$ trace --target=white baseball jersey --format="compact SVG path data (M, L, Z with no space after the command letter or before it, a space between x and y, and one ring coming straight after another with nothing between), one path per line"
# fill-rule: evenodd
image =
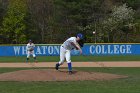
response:
M27 51L31 50L29 49L34 49L35 46L34 43L30 43L32 44L28 43L26 49L27 47Z
M76 37L71 37L67 39L62 45L65 49L70 50L74 49L75 47L70 43L74 42L72 43L77 44Z
M30 43L32 44L28 43L26 47L27 51L27 58L29 58L31 54L32 55L34 56L32 57L36 57L35 52L34 54L34 50L32 51L28 51L32 48L33 50L35 46L34 43Z
M76 47L72 45L74 44L70 44L73 42L75 44L77 44L76 37L72 37L68 38L61 46L60 49L60 59L59 64L63 64L66 58L67 63L71 63L71 56L70 51Z

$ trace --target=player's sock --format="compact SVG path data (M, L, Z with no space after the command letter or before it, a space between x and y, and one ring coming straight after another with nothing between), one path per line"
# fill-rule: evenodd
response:
M68 70L71 71L72 71L72 64L70 63L68 63Z
M28 62L29 58L28 59L27 57L26 62Z
M36 57L34 57L34 60L36 60Z
M35 56L34 59L35 63L37 61Z

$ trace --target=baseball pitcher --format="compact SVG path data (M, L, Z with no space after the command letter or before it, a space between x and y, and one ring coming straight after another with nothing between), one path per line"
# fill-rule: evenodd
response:
M58 70L60 65L62 65L64 63L65 59L66 59L68 66L69 75L70 74L72 74L72 69L71 58L71 54L70 56L71 52L70 54L71 50L76 49L80 51L80 54L82 54L82 50L81 47L83 47L83 43L79 42L82 41L83 37L83 34L79 33L79 35L78 33L76 37L71 37L69 38L61 45L60 50L60 61L56 64L55 69Z
M26 62L30 61L29 60L29 57L32 55L34 59L35 63L36 61L36 56L34 52L34 50L35 46L33 42L32 44L32 40L29 40L29 41L26 47L27 53L27 58Z

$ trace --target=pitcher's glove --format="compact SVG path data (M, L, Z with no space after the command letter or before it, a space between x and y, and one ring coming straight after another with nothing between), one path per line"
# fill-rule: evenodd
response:
M84 40L80 40L79 42L78 40L78 43L80 46L81 47L85 46L84 45Z
M30 47L29 51L33 51L35 49L31 48Z

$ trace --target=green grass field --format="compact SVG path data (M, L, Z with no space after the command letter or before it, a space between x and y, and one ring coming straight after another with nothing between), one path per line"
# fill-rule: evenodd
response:
M81 62L94 61L92 62L97 61L140 61L140 56L133 56L129 55L125 56L126 55L122 55L118 56L73 56L71 57L73 62L77 62L78 60L78 62L83 61ZM17 56L15 57L0 57L0 62L25 62L26 60L26 56L22 57ZM37 56L38 63L39 62L58 62L59 60L59 56ZM33 62L34 61L33 58L30 58L30 61Z
M120 74L129 76L128 78L124 79L120 79L108 81L85 81L67 82L11 82L0 82L0 93L139 93L140 91L140 76L139 71L140 73L140 68L107 68L109 69L101 68L73 68L75 69L85 71L89 71L104 72L116 74ZM4 68L0 68L0 73L10 72L11 71L27 69L27 68ZM28 69L32 69L30 68L28 68Z
M16 82L10 81L4 82L0 82L0 93L139 93L140 91L140 68L74 68L74 69L82 71L88 71L103 72L117 74L126 75L130 77L123 79L119 79L108 81L79 81L69 82L71 81L63 82ZM140 56L73 56L72 59L73 62L80 61L103 61L140 61ZM0 57L0 62L25 62L26 58L27 57ZM59 61L59 57L57 56L44 56L42 57L37 57L39 62L54 62ZM0 68L0 73L2 73L20 70L27 69L34 69L32 68ZM38 69L43 69L41 68L35 68ZM33 61L32 57L31 60L32 61Z

